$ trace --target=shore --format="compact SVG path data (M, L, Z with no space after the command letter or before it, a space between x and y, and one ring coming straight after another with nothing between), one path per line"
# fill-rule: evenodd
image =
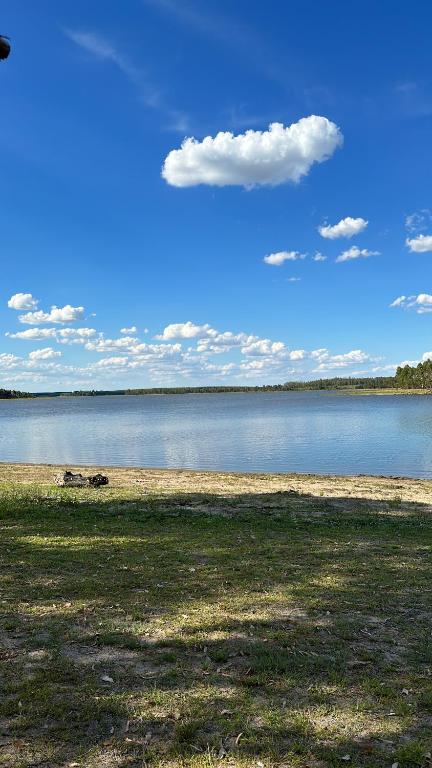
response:
M55 475L66 470L88 474L101 473L109 477L109 485L105 492L125 490L128 494L143 492L169 496L176 493L204 493L227 497L245 494L267 495L292 490L300 494L308 494L313 497L366 499L376 501L388 501L396 498L412 503L432 504L432 480L381 476L340 476L286 473L247 473L146 468L10 463L0 463L0 482L8 482L30 484L52 484Z
M432 711L431 643L432 591L432 481L399 478L230 473L94 467L66 467L90 474L100 471L109 476L109 487L76 489L55 487L53 477L65 466L0 464L1 607L0 616L0 726L1 764L7 768L70 768L329 768L349 764L355 768L430 767Z

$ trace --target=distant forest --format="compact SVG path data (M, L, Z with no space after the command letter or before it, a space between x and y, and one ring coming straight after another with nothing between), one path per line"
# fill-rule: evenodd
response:
M30 394L12 390L0 389L0 399L10 399L51 396L72 396L83 397L117 395L148 395L226 393L260 392L307 391L330 390L353 390L412 389L432 390L432 360L428 360L415 366L406 365L398 368L395 376L379 377L337 377L307 381L289 381L282 384L255 386L225 386L221 385L211 386L185 387L157 387L133 389L72 391L73 392L53 392Z
M4 389L0 388L0 399L9 399L30 398L35 396L31 394L13 390Z
M394 377L346 378L335 377L330 379L322 379L305 382L295 381L280 384L256 386L226 386L222 385L189 387L159 387L117 390L97 390L50 393L59 396L64 395L81 396L85 397L107 395L148 395L226 393L299 391L323 390L358 389L375 389L392 388L396 386Z

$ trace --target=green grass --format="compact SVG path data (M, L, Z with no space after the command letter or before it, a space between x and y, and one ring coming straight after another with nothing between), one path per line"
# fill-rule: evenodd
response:
M10 768L56 767L117 768L292 766L318 768L347 765L386 768L397 762L401 768L430 765L432 718L432 518L426 505L394 503L349 499L345 513L327 497L296 494L261 494L228 498L210 494L146 495L138 488L110 488L94 491L0 483L1 566L0 621L0 765Z

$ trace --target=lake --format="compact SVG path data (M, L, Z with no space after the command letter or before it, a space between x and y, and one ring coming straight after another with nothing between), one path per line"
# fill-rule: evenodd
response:
M0 401L0 462L87 464L244 471L395 475L432 478L432 396L353 396L324 392L288 392L284 393L254 393L142 396L63 397L28 400Z

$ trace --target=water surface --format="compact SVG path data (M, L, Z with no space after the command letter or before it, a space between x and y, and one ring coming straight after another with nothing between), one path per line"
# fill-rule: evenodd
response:
M432 396L353 396L322 392L290 392L286 393L255 393L143 396L67 397L9 401L0 401L0 461L83 464L248 471L396 475L431 478L432 474Z

